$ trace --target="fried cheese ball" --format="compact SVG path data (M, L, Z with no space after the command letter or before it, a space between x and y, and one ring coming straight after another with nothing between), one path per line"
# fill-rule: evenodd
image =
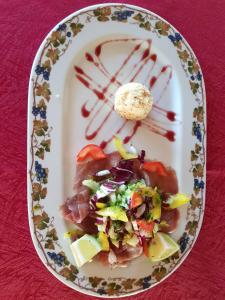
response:
M114 107L115 111L122 117L129 120L141 120L146 118L152 108L153 102L153 98L149 90L145 86L140 83L131 82L121 86L116 92L115 96L115 100Z

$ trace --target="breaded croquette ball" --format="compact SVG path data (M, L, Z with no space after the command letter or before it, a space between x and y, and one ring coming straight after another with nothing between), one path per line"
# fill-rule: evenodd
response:
M149 90L145 86L140 83L131 82L121 86L116 92L115 96L115 100L114 107L115 111L122 117L129 120L140 120L145 119L151 110L153 102L153 98Z

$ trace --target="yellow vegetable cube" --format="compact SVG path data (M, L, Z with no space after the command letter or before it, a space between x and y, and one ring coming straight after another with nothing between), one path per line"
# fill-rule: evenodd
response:
M103 251L109 251L109 243L107 235L103 232L101 232L103 231L99 232L98 238L101 245Z

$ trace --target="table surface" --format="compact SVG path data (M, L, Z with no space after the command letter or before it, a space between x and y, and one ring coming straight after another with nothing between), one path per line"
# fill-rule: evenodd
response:
M90 297L77 293L60 282L47 270L38 257L31 241L27 217L26 172L27 91L30 69L36 52L43 39L52 27L65 17L80 8L96 3L98 1L72 0L57 1L51 0L9 0L5 1L0 0L0 29L1 35L0 42L2 58L0 65L0 174L0 203L1 207L0 236L0 299L68 299L90 299ZM138 300L143 299L205 299L225 299L225 172L225 127L224 123L225 107L224 85L225 79L225 0L165 0L157 1L131 0L127 2L145 7L166 19L172 24L183 34L194 50L200 62L205 79L207 99L208 140L207 145L207 182L206 207L204 220L200 235L191 253L187 259L173 275L156 287L146 292L129 298Z

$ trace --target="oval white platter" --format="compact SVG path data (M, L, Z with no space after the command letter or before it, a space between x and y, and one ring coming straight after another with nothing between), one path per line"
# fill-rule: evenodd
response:
M185 39L171 24L155 14L143 8L130 5L106 4L87 7L70 15L51 30L41 45L34 60L30 78L28 104L28 209L30 229L34 245L40 258L52 274L65 284L74 289L86 294L107 297L131 295L153 287L171 274L186 258L198 236L203 217L205 196L206 132L206 104L204 84L201 70L196 57ZM191 196L191 203L180 209L180 217L178 227L172 236L181 245L181 250L174 256L162 262L152 264L143 256L135 260L126 268L111 269L97 262L89 263L77 271L68 243L63 236L71 227L60 215L59 208L65 198L72 195L75 169L75 155L82 147L89 143L101 144L107 153L113 149L111 139L114 134L120 135L128 144L132 143L136 148L146 150L148 158L159 160L175 169L178 178L179 190ZM119 86L130 81L141 82L151 89L154 99L154 108L146 120L137 123L123 121L113 110L114 93ZM62 256L61 263L53 258L50 253Z

